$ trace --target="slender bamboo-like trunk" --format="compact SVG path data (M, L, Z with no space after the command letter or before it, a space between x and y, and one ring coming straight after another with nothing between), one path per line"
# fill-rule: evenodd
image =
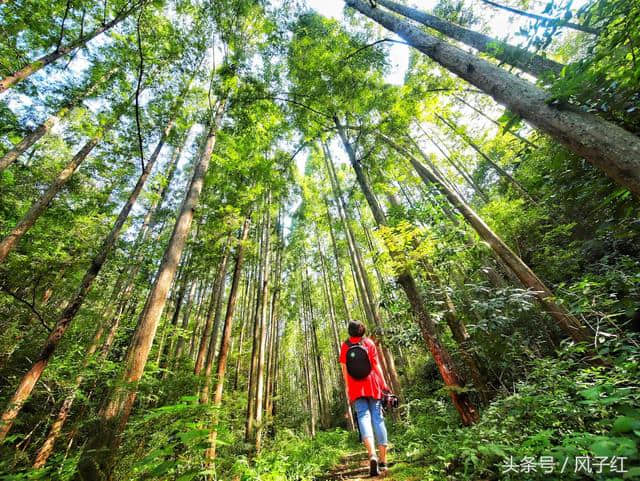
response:
M221 304L221 300L224 290L224 280L226 273L227 263L229 252L229 248L231 240L231 236L229 236L227 241L223 250L223 256L220 262L212 290L208 309L199 347L194 369L194 374L199 375L205 363L205 357L208 351L212 354L207 358L210 358L212 364L215 353L215 348L216 340L211 338L211 333L213 325L213 321L217 310L217 306ZM210 343L214 348L209 348ZM214 334L217 332L214 327Z
M0 173L14 162L25 152L52 129L66 114L81 104L83 100L91 96L116 73L116 69L112 69L104 76L80 94L66 102L53 114L23 137L18 143L0 158Z
M433 144L437 147L447 161L462 178L470 185L474 192L480 196L484 202L489 202L489 197L487 193L473 180L471 176L462 165L461 165L450 155L445 154L441 146L432 139L430 139Z
M77 314L107 258L111 252L120 234L121 230L146 182L162 148L163 140L161 140L153 154L148 161L127 201L122 208L110 232L105 239L84 276L76 293L63 312L47 339L39 357L23 377L1 418L0 427L0 443L4 440L13 422L35 386L52 357L66 331Z
M331 158L330 153L326 145L323 144L325 165L327 170L340 217L344 228L353 274L354 283L356 287L356 291L359 296L363 310L367 319L372 326L375 322L371 306L367 297L362 278L362 274L359 269L360 267L357 260L355 238L347 219L346 206L343 199L340 187Z
M345 287L344 286L343 273L340 261L339 253L336 240L331 216L329 212L329 206L328 199L324 198L327 220L332 246L334 261L336 265L336 270L342 299L345 318L347 322L351 317L348 304Z
M280 343L281 337L279 334L281 330L281 323L278 317L274 316L275 325L274 325L276 334L275 345L273 372L271 392L269 411L269 415L273 418L277 411L276 400L279 384L278 378L280 371Z
M209 447L205 455L209 468L211 468L211 464L215 458L216 452L218 410L222 402L222 398L226 371L230 348L233 320L237 298L238 288L242 274L244 259L244 254L248 236L250 223L250 219L248 216L244 222L242 231L239 237L235 255L235 264L232 281L229 293L226 312L224 320L220 350L217 363L216 376L216 383L213 402L216 409L212 423L212 428L209 435ZM209 475L209 479L213 481L213 475Z
M166 342L164 347L159 354L159 365L165 369L169 364L170 354L173 351L172 346L175 338L181 311L189 285L187 269L191 259L190 252L187 252L185 259L181 266L184 270L179 274L178 281L174 283L173 289L177 292L172 316L169 323L170 331L167 335L169 339ZM167 375L166 370L162 375L163 379Z
M314 367L316 385L317 399L319 407L321 427L328 427L328 400L326 392L326 386L318 342L317 331L317 320L314 314L313 303L311 297L311 284L308 270L308 266L305 265L305 277L302 282L303 292L303 298L306 297L307 331L307 335L310 339L310 350ZM306 296L305 295L305 284L306 286Z
M327 273L327 268L324 254L320 242L318 233L316 233L318 247L321 263L321 271L324 289L325 297L327 301L332 334L334 339L334 353L337 359L339 358L341 347L337 326L334 301ZM348 395L347 386L341 375L338 381L342 389L342 393L346 408L345 415L348 427L352 431L356 430Z
M244 339L251 310L250 309L252 295L251 294L251 290L255 273L255 269L253 265L246 280L243 297L242 314L242 324L240 330L240 336L238 340L238 348L236 356L236 363L234 373L234 379L233 390L237 392L239 384L239 379L243 350Z
M253 316L252 347L250 368L249 372L247 406L245 428L245 442L255 442L255 400L257 388L257 379L258 359L260 348L261 322L260 318L262 311L261 307L262 289L265 276L269 274L264 271L264 264L265 224L266 226L265 212L263 212L259 233L260 242L257 277L257 282L255 288L255 300L252 312Z
M347 4L397 34L411 45L447 69L491 96L497 101L553 138L603 171L610 177L636 195L640 197L640 138L608 121L569 106L562 108L552 105L550 94L530 83L490 63L430 35L391 14L372 7L364 0L346 0Z
M211 379L211 374L213 370L213 365L215 361L217 347L217 334L222 314L222 308L224 300L226 273L229 253L230 253L228 245L225 253L223 275L217 291L214 304L213 321L213 331L206 353L204 364L204 382L200 394L200 402L204 404L209 402Z
M314 364L310 354L308 342L309 337L306 331L305 322L306 317L305 310L306 303L302 283L302 277L301 275L300 296L300 310L301 330L303 349L303 363L302 365L304 373L307 391L307 399L308 409L310 416L310 436L315 436L316 432L317 416L315 406L313 400L313 383L311 371L311 368Z
M451 332L453 337L457 344L461 355L471 375L474 384L482 400L486 402L488 398L489 391L487 381L486 372L482 365L480 360L474 351L470 336L463 321L458 317L456 308L450 296L445 288L443 288L441 279L436 273L432 265L427 260L423 264L426 277L432 284L442 292L442 300L444 301L445 309L444 317Z
M44 56L0 80L0 93L1 93L21 81L76 49L84 46L90 41L102 33L110 29L121 22L134 12L138 8L142 7L146 0L139 0L130 7L119 14L112 20L102 25L93 31L72 42L65 46L61 46L54 51Z
M556 301L553 292L544 284L524 261L513 251L507 245L478 215L462 198L446 186L444 182L416 159L408 150L402 147L386 136L382 137L387 143L401 154L406 156L418 174L423 180L425 184L434 184L440 191L462 215L483 240L489 245L499 261L514 273L525 287L531 290L541 304L550 314L558 324L571 338L577 342L590 340L592 335L588 328Z
M104 360L107 356L113 341L119 320L120 311L124 308L121 302L116 317L111 318L112 310L112 305L116 302L122 287L127 280L126 278L128 273L125 271L120 274L115 283L107 305L107 314L103 317L103 321L96 331L87 351L80 369L80 373L76 378L73 386L64 400L59 410L55 420L52 424L45 440L38 451L34 463L32 467L37 469L43 467L52 453L57 439L60 435L69 415L80 388L84 380L86 369L100 345L102 339L99 358ZM111 326L107 334L106 338L102 340L105 328L110 322Z
M190 322L193 305L197 305L202 294L205 288L204 285L204 281L196 282L198 281L193 281L191 287L183 313L182 323L178 331L175 346L173 353L172 364L175 368L176 363L179 362L182 357L186 341L185 339Z
M260 306L260 328L258 357L256 382L255 405L254 409L255 417L255 449L257 453L261 450L262 437L264 433L263 424L263 406L265 388L264 384L265 376L266 345L268 325L267 326L269 303L269 292L271 249L270 236L271 238L271 215L270 211L271 203L271 193L268 191L265 209L265 228L263 252L263 269L264 275L262 280Z
M137 391L136 386L142 376L155 335L159 321L167 299L168 292L176 272L192 222L195 209L198 202L215 144L216 136L225 109L226 101L222 99L217 102L214 113L209 120L205 143L174 227L172 235L162 260L154 283L140 317L124 363L125 367L118 384L101 413L98 426L79 462L79 480L92 480L109 479L115 462L115 456L119 443L119 434L125 426L134 403Z
M38 451L35 460L32 467L36 469L43 467L53 451L55 443L60 434L69 414L74 401L78 393L78 390L84 379L85 370L99 346L100 340L104 331L104 325L101 325L96 331L88 348L81 367L79 375L75 378L74 385L70 392L64 400L62 404L55 420L52 424L45 440Z
M437 327L431 318L425 306L424 302L413 277L407 270L398 273L397 280L404 290L415 314L423 337L444 381L446 386L450 388L450 394L453 402L461 417L463 424L468 425L474 423L477 419L478 414L467 393L459 391L464 385L462 377L458 372L447 350L440 342ZM359 184L370 207L374 218L379 225L387 225L386 217L376 197L349 141L342 125L336 115L334 121L338 132L356 175ZM395 255L392 246L387 246L391 256Z
M269 321L271 334L269 344L269 353L267 367L266 393L265 396L265 415L271 421L273 412L273 395L275 388L275 381L277 374L276 368L277 362L276 360L279 347L279 338L278 321L282 276L283 261L284 239L282 220L283 212L282 205L280 205L276 224L277 242L275 246L276 256L274 271L273 288Z
M402 5L390 0L376 0L378 4L404 16L416 21L445 35L452 39L465 44L479 51L487 54L507 64L515 67L536 77L540 77L549 72L559 74L564 65L548 58L488 36L465 28L417 9Z
M460 196L464 198L461 192L455 184L449 180L446 176L419 147L416 141L412 137L407 135L406 137L414 144L421 153L424 161L429 168L438 174L447 184L451 189L457 192ZM430 135L427 132L420 123L416 123L417 126L427 138L432 143L445 159L449 159L449 155L437 141Z

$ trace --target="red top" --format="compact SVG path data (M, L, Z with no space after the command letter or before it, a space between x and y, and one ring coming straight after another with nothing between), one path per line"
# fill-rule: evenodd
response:
M376 347L373 341L367 337L363 338L359 337L350 337L349 340L352 344L358 343L362 338L362 347L368 351L372 369L369 375L365 378L361 380L354 379L347 373L347 387L350 403L361 397L371 397L375 399L381 399L383 390L386 390L385 382L379 374L377 369L378 363L378 355ZM346 365L346 354L349 347L346 342L343 342L340 355L339 362Z

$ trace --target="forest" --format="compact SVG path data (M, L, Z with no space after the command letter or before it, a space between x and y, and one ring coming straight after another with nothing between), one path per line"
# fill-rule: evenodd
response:
M390 481L640 480L640 2L636 0L153 0L0 0L0 480L318 481L367 478L366 457L339 358L351 319L363 322L376 349L385 384L399 399L399 407L386 409Z

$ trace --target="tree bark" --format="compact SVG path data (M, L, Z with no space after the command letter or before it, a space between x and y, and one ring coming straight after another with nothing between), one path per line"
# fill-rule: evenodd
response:
M592 114L580 111L571 106L560 108L553 105L551 95L528 82L492 64L428 34L393 15L371 6L362 0L346 0L347 4L397 34L411 45L447 69L491 96L498 102L549 135L576 154L581 156L636 195L640 197L640 138L625 130Z
M489 55L505 63L537 77L541 77L546 73L552 72L556 74L560 73L564 65L543 56L538 55L520 47L514 46L481 33L470 30L417 9L396 3L390 0L377 0L377 3L393 11L418 22L443 34L448 37Z
M177 269L198 202L215 143L216 135L225 109L226 101L222 99L217 102L215 114L209 119L205 144L195 169L184 201L174 227L172 235L159 268L157 276L140 317L125 360L125 368L120 378L121 382L111 395L105 407L100 413L99 426L79 461L78 474L80 480L91 480L110 479L115 461L115 456L119 443L119 434L126 424L134 403L137 391L136 386L142 376L155 335L159 321L167 299L167 294Z
M234 378L233 389L234 391L238 390L240 370L242 362L243 347L245 335L251 310L252 288L255 272L255 268L251 268L245 284L242 307L242 323L240 331L240 337L238 341L238 349L236 357L236 363L234 373Z
M179 362L182 357L186 341L185 339L190 322L192 309L194 304L197 304L197 298L201 295L204 290L204 282L200 281L200 283L194 280L192 283L183 313L182 325L181 326L177 333L177 337L173 353L172 366L175 367L176 363Z

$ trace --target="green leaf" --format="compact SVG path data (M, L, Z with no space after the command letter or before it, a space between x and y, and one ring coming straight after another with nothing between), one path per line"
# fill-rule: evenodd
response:
M613 427L613 431L620 433L625 433L640 429L640 420L627 416L622 416L617 418L614 422Z

